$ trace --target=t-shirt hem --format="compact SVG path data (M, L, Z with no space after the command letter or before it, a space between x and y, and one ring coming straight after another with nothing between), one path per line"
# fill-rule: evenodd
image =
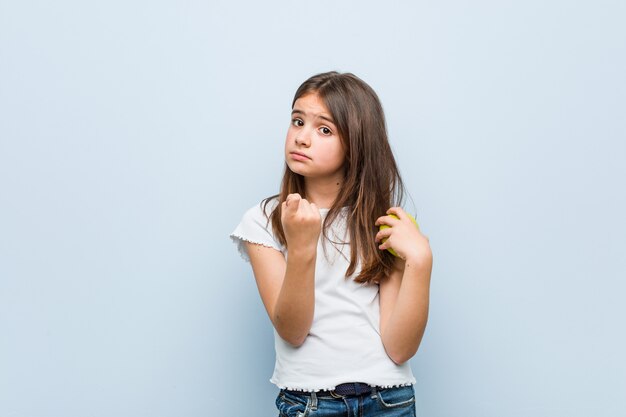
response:
M291 391L312 392L316 392L328 390L334 390L337 384L331 385L323 385L320 387L313 388L309 388L287 384L282 384L271 378L270 382L279 387L277 388ZM384 389L401 387L414 385L416 382L415 378L413 378L407 382L379 383L369 383L370 386Z

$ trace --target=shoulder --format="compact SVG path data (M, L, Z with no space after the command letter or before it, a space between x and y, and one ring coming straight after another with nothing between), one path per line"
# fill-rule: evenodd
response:
M278 203L278 198L274 197L269 197L271 198L264 199L250 207L244 212L242 220L246 221L253 221L256 223L267 223L268 227L271 223L270 216L276 207Z
M244 213L242 217L242 222L248 223L252 223L261 224L265 227L271 227L271 217L272 213L278 204L278 197L268 197L253 205L248 208Z
M269 197L262 200L257 204L256 204L249 209L249 211L255 212L255 211L267 217L269 217L272 213L278 204L278 197Z
M274 234L271 219L271 214L278 204L278 198L265 199L249 208L244 214L240 222L230 236L237 245L241 254L245 260L250 260L245 248L246 246L245 242L253 243L283 251L285 249L276 238Z

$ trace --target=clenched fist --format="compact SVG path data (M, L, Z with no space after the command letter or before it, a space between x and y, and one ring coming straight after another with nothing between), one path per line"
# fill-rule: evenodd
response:
M307 200L302 198L298 193L287 195L286 201L282 203L281 212L281 221L289 250L316 250L319 237L321 230L321 216L319 212L319 208L313 203L309 203Z

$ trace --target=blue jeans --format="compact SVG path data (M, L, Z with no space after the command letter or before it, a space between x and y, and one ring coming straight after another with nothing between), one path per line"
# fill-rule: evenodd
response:
M350 396L346 397L340 396L335 397L328 394L319 395L315 393L305 392L297 392L281 390L276 398L276 405L279 411L279 417L383 417L416 417L415 399L413 386L400 387L383 389L379 388L374 389L371 393L358 396Z

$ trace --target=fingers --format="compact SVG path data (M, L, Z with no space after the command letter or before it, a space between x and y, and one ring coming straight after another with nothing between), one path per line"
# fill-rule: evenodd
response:
M388 249L392 247L390 244L389 240L384 241L386 242L381 243L378 247L380 250L384 250Z
M318 208L314 203L310 203L298 194L289 194L282 204L281 222L285 233L285 238L289 246L294 247L309 247L314 246L318 240L321 228L321 215Z
M378 242L391 236L392 232L392 228L385 228L387 229L380 230L375 236L375 241Z
M392 207L387 210L387 215L379 217L374 224L380 226L378 231L375 236L375 241L378 245L378 250L389 250L401 260L423 258L425 253L430 252L429 245L429 238L421 233L419 226L413 216L399 207Z
M293 214L297 212L315 213L319 215L319 209L315 203L310 202L303 198L297 193L289 194L286 199L282 204L283 210L289 212Z
M386 213L389 215L389 214L393 214L397 216L400 220L403 220L406 216L406 212L400 207L392 207L388 209Z
M387 210L387 216L380 216L373 225L379 226L384 224L385 225L391 227L400 221L405 217L404 210L398 217L397 211L398 207L393 207Z
M403 209L400 207L392 207L387 210L387 215L378 218L375 223L375 226L386 225L391 227L399 222L411 222L415 224L419 228L415 219Z
M293 193L295 194L289 194L286 199L283 203L284 206L287 207L292 210L297 210L301 200L302 202L302 197L297 193Z
M292 202L298 201L302 199L301 195L298 193L294 193L288 195L285 202L289 205L291 201Z
M382 216L377 219L375 223L375 226L379 226L384 225L392 227L395 223L396 224L399 220L389 216Z

